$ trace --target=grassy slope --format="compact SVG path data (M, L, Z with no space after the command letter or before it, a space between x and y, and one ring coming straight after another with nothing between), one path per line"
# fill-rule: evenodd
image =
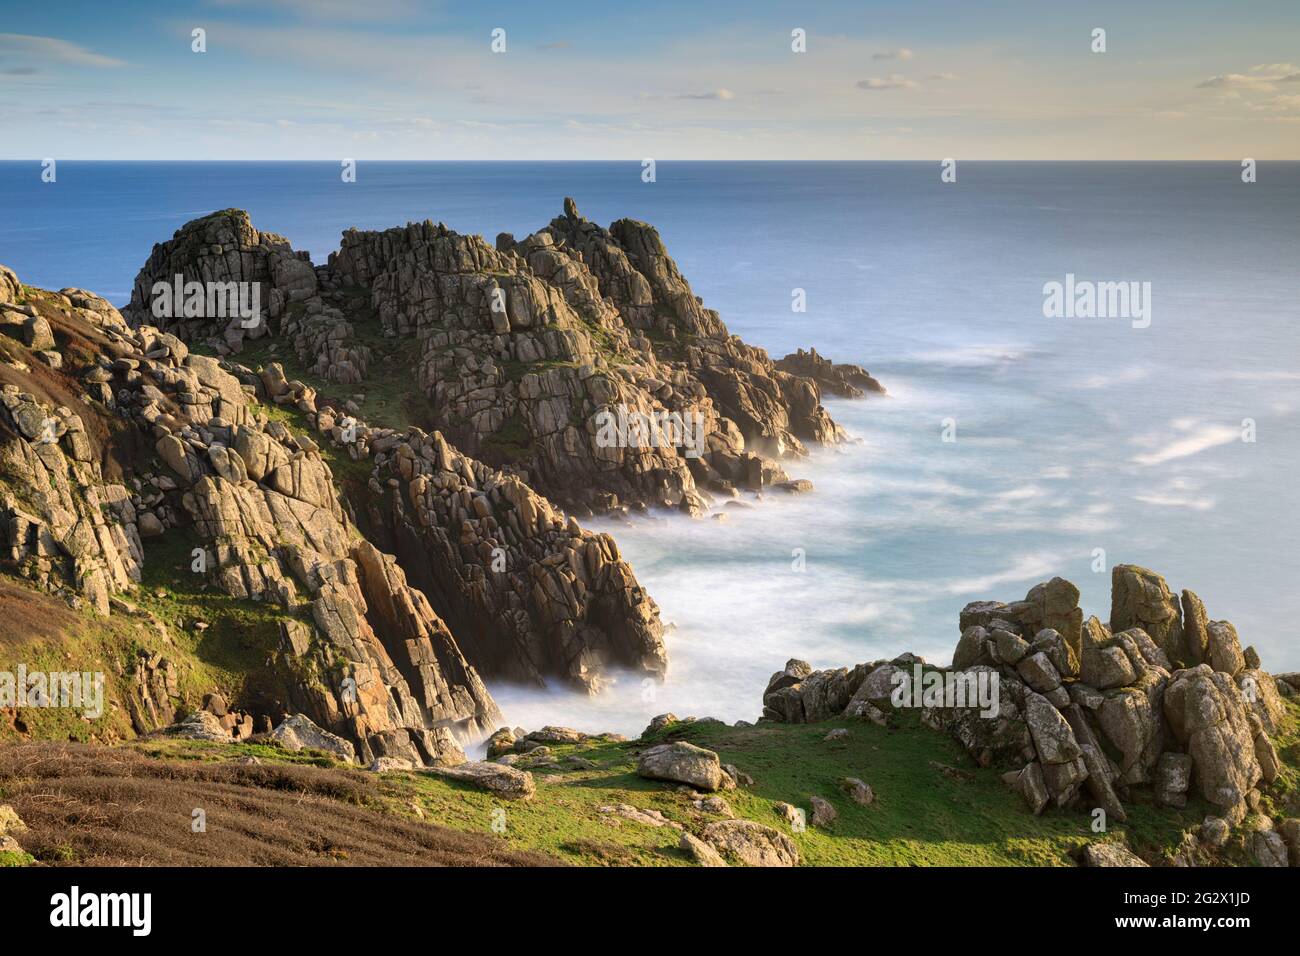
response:
M683 738L714 750L754 778L754 785L722 794L737 815L790 831L773 806L782 800L808 809L810 794L830 799L840 815L828 828L813 827L792 836L806 865L841 866L938 865L954 866L1073 865L1078 848L1095 839L1122 839L1151 862L1173 855L1185 830L1196 827L1210 809L1196 798L1182 812L1130 802L1128 824L1114 825L1107 835L1094 834L1083 811L1049 811L1036 819L1000 780L997 770L976 768L955 741L911 722L892 730L861 722L837 720L815 725L762 724L739 729L712 722L676 725L649 740L621 743L594 740L584 744L551 747L559 767L534 770L538 793L529 803L502 802L488 794L425 773L384 773L375 799L387 812L474 833L491 834L504 809L504 831L495 836L512 849L539 851L559 861L582 865L689 865L674 828L646 826L598 809L618 802L658 811L695 834L718 817L693 808L691 795L635 775L636 754L651 742ZM263 760L330 766L329 757L309 753L289 754L265 743L221 744L152 739L130 744L148 755L165 759L227 760L252 754ZM1277 740L1289 768L1268 796L1272 813L1295 815L1299 757L1300 705L1291 703L1288 729ZM838 790L838 780L858 776L874 787L876 803L860 807ZM1250 863L1240 847L1232 846L1224 862ZM847 727L849 737L826 742L825 735L833 727ZM579 770L566 759L577 755L596 766Z
M40 618L41 628L13 615L0 616L0 670L14 672L21 663L30 671L101 671L105 676L105 714L92 722L77 712L56 708L25 708L20 712L25 734L14 720L0 719L0 741L29 739L113 742L134 736L124 699L134 684L134 670L141 651L160 653L176 665L182 711L198 708L205 693L218 689L230 700L238 700L243 693L265 688L274 694L273 676L263 665L278 643L278 623L287 613L272 605L232 598L203 583L202 577L189 571L190 551L198 543L183 532L173 530L163 537L145 541L145 573L140 587L122 599L137 610L118 609L107 619L88 610L72 611L61 600L37 591L21 579L0 575L0 608L22 608L27 618Z

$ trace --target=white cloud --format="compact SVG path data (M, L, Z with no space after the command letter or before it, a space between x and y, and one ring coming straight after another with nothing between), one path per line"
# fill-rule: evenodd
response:
M75 43L60 38L6 33L0 33L0 54L18 55L77 66L106 67L117 67L125 65L124 61L93 52Z
M872 60L894 60L907 61L913 59L914 55L914 51L908 48L900 48L895 50L879 52L872 56Z

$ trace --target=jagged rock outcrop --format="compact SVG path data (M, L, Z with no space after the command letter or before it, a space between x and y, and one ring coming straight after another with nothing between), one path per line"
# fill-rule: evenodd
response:
M37 346L57 347L51 332L49 341L29 344L30 338L16 337L11 364L0 365L0 565L48 589L65 587L102 614L108 614L110 597L138 584L143 556L137 520L145 499L120 481L116 463L107 459L103 445L105 429L99 413L58 374L31 360ZM65 323L85 322L110 330L125 327L120 314L103 300L91 300L85 295L48 294L41 307L15 301L23 288L11 271L4 269L0 284L8 306L2 315L21 315L27 323L38 321L49 331L52 316L66 342ZM90 304L104 311L90 312Z
M1187 660L1187 655L1183 635L1179 601L1159 575L1144 568L1131 565L1116 565L1112 571L1112 603L1110 615L1110 629L1116 633L1132 628L1144 631L1171 660Z
M883 385L860 366L844 363L835 363L820 355L814 347L807 351L800 349L775 362L775 366L778 370L814 380L823 392L845 398L857 398L869 393L884 395L886 391Z
M202 413L189 433L157 435L155 452L187 489L186 514L213 544L217 573L230 593L292 606L315 562L310 558L285 575L263 530L288 526L290 538L332 561L348 557L335 532L343 508L310 440L292 436L275 420L260 428L238 418L243 392L298 410L336 450L375 463L362 513L364 532L396 556L404 573L446 623L469 662L484 674L537 683L553 676L596 691L604 669L618 665L662 677L666 665L657 611L608 536L587 534L551 501L581 513L658 504L699 514L713 495L773 485L799 491L775 459L804 454L804 442L838 441L843 434L823 410L816 380L778 369L764 351L743 344L693 294L651 225L623 219L604 229L581 217L570 199L563 215L521 242L503 234L494 246L427 221L377 233L348 230L327 264L315 269L280 236L257 231L242 210L224 210L191 222L157 247L139 274L126 318L161 349L183 356L186 342L204 341L225 356L267 332L281 340L324 382L349 385L367 380L374 355L365 341L419 342L389 374L410 375L428 399L420 418L438 430L372 428L359 420L352 402L322 401L310 385L289 379L277 362L255 369L197 358L169 375L180 378L192 364L206 379L180 388L200 403L217 391L210 414L229 423L229 431L204 430ZM265 308L258 321L208 316L200 298L194 308L154 307L158 293L175 292L177 278L195 294L233 283L254 288ZM155 535L176 522L150 514L146 531ZM864 381L851 367L821 367L846 381ZM155 415L170 426L175 411L163 408Z
M1125 820L1125 804L1139 787L1162 805L1184 807L1191 790L1216 807L1224 819L1239 823L1281 771L1271 734L1278 732L1284 715L1280 682L1262 670L1254 651L1245 652L1231 623L1209 621L1198 597L1188 590L1177 600L1162 577L1146 569L1120 565L1113 576L1111 625L1081 615L1076 587L1059 578L1034 587L1021 602L980 601L967 605L960 614L961 635L950 668L933 667L911 656L821 672L796 659L772 677L764 694L764 719L798 722L867 715L863 705L887 714L901 706L920 708L922 724L951 734L983 766L1005 767L1004 779L1037 815L1049 806L1102 808L1110 819Z
M523 241L503 234L494 246L427 221L381 232L347 231L328 264L315 270L280 237L254 230L245 213L228 209L188 224L169 242L160 244L139 274L128 318L135 324L157 325L189 339L208 336L237 351L249 331L233 321L220 332L196 318L158 319L147 306L151 287L175 278L256 283L268 303L266 329L291 342L298 357L327 382L360 383L368 377L372 353L356 333L361 326L390 340L419 340L423 351L409 370L428 399L428 420L469 456L514 473L556 502L581 514L624 506L663 505L699 514L711 493L727 495L788 480L776 458L803 455L805 442L837 441L843 434L821 407L818 379L780 369L762 352L729 335L716 312L702 307L651 226L627 219L602 228L581 217L571 199L563 215ZM829 366L817 355L817 372L840 387L875 382L855 367Z
M290 699L251 701L250 705L277 718L292 710L352 742L365 764L384 756L432 765L463 761L458 741L482 738L500 722L500 714L483 684L422 592L410 586L397 562L361 537L346 514L329 467L312 440L265 416L254 384L242 382L219 360L191 353L181 340L148 325L129 329L115 311L84 315L101 301L75 289L63 294L40 293L31 307L51 323L70 361L52 378L17 353L0 366L4 380L0 418L0 558L7 568L43 587L85 600L107 615L113 595L133 589L149 552L140 535L192 535L191 571L233 597L272 603L285 611L280 651L273 662ZM146 677L131 711L139 727L166 718L172 700L165 673ZM104 480L109 464L122 476L118 483ZM312 396L298 393L299 407L312 408Z
M577 686L597 691L601 673L611 667L625 667L662 677L667 665L657 607L638 583L609 535L589 533L518 479L458 453L440 434L413 430L391 437L375 457L371 533L398 557L441 616L450 623L464 652L482 674L542 684L547 676L559 676Z
M271 321L281 318L289 304L309 299L317 290L316 275L307 254L294 252L285 237L257 230L242 210L226 209L192 221L177 230L172 239L156 245L135 279L130 302L123 313L132 326L155 326L191 342L215 337L230 347L267 334ZM252 306L256 300L256 314L233 314L236 305ZM201 307L186 286L200 284ZM187 308L175 309L176 301L193 303ZM160 282L168 287L166 292L154 291ZM243 289L226 287L231 283L244 285Z
M1177 671L1173 676L1165 696L1164 712L1174 736L1191 757L1192 775L1202 796L1209 802L1227 810L1239 805L1260 780L1262 774L1256 754L1255 737L1243 697L1229 675L1211 670L1208 665L1202 664L1194 669Z

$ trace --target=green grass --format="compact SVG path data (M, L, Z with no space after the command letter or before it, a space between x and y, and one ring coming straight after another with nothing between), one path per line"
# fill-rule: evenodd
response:
M623 803L658 811L695 832L719 817L694 809L690 798L670 785L641 779L635 774L636 754L649 743L680 738L712 750L755 780L753 785L722 793L737 816L779 827L794 839L805 866L931 866L1073 865L1079 848L1097 839L1121 839L1138 852L1153 857L1172 854L1186 830L1197 826L1211 808L1194 798L1183 811L1129 801L1127 824L1112 823L1106 835L1092 832L1090 815L1077 809L1047 811L1035 818L1000 778L1000 771L976 767L958 743L906 716L896 730L843 718L812 725L760 724L740 729L709 721L673 725L649 741L552 747L557 757L578 754L597 763L597 770L534 771L539 793L529 804L506 804L506 838L514 847L540 850L574 863L655 865L688 863L677 847L679 832L668 827L653 828L598 812L601 805ZM498 800L456 784L421 774L400 774L431 821L461 829L488 830ZM795 834L773 808L784 801L810 812L811 794L831 801L839 817L826 828L810 826ZM857 776L874 788L875 803L861 807L840 790L840 780ZM848 737L827 742L825 735L834 727L848 728ZM1291 704L1293 726L1300 708Z
M263 761L336 768L341 765L329 754L312 750L288 751L272 741L226 743L182 738L153 737L130 743L131 748L147 756L158 759L197 761L226 761L254 757Z
M805 866L1071 866L1084 843L1118 838L1149 859L1172 856L1186 831L1197 826L1211 809L1195 798L1181 811L1129 800L1129 820L1100 835L1091 831L1091 817L1083 811L1050 809L1036 818L1001 780L998 770L976 767L957 743L906 715L894 729L842 718L815 725L762 724L738 728L711 721L673 724L650 739L623 743L594 738L579 744L550 746L558 765L532 769L538 792L530 802L503 801L488 793L424 772L392 772L380 775L371 803L387 812L465 831L496 835L514 848L536 850L575 865L673 866L693 863L677 846L681 831L671 826L653 827L599 811L602 806L623 803L658 812L695 834L720 817L694 808L691 795L671 784L641 779L635 771L638 752L656 742L683 739L713 750L755 780L752 785L721 793L737 816L774 826L793 838ZM252 755L264 761L339 767L328 754L286 751L269 742L229 744L155 737L129 746L158 759L230 760ZM1300 705L1288 703L1288 726L1276 739L1292 764L1266 797L1279 813L1293 804L1297 771L1294 763ZM831 825L794 832L774 808L781 801L810 810L810 795L829 799L840 815ZM850 776L864 779L875 791L875 803L861 807L840 791L840 780ZM1241 845L1231 843L1223 862L1251 863ZM834 727L846 727L849 736L828 742L824 736ZM592 765L579 767L570 758L579 756Z
M483 440L483 445L510 461L519 461L531 456L534 450L528 427L519 413L515 412L501 424L497 430Z
M712 722L673 725L651 740L621 743L593 739L582 744L551 746L558 767L533 769L538 794L529 802L505 801L462 784L422 772L384 773L381 795L389 811L460 830L498 834L514 848L537 850L577 865L691 865L678 846L680 831L670 826L655 828L598 810L602 806L621 803L659 812L695 834L720 817L695 809L690 795L670 784L642 779L635 772L637 752L655 742L682 738L715 751L754 779L754 785L722 793L737 816L774 826L791 835L806 866L933 866L1074 865L1074 855L1084 844L1099 839L1122 839L1140 852L1173 850L1185 830L1198 824L1207 810L1195 802L1182 812L1130 804L1130 821L1101 836L1090 831L1090 816L1077 810L1049 810L1036 819L993 769L976 768L958 744L941 734L910 723L893 730L858 721L837 720L815 725L762 724L739 729ZM829 827L794 832L774 810L778 801L809 809L810 794L829 799L840 815ZM871 784L877 800L861 807L840 791L839 781L851 775ZM207 745L201 759L217 759L235 753L222 745ZM579 769L565 760L575 755L593 763L595 769ZM823 740L832 727L847 727L848 738ZM265 759L286 759L284 752L265 747L257 753ZM174 749L193 747L192 742L171 742ZM962 771L955 778L944 773L944 766Z
M266 694L282 697L284 676L265 667L268 659L279 646L279 625L284 619L306 616L305 605L290 612L272 603L238 599L223 593L191 570L192 550L200 545L198 538L177 529L163 537L145 541L145 571L134 602L166 624L173 643L171 647L154 648L181 664L179 681L182 698L192 707L200 705L203 693L218 689L231 702L245 695ZM195 628L196 621L208 624L204 629Z
M246 695L263 694L286 700L288 675L266 665L279 644L279 622L294 614L271 604L237 599L221 592L190 570L191 549L199 545L196 538L176 529L161 537L145 541L146 565L140 587L121 598L136 610L121 608L104 618L87 609L72 611L58 599L38 592L23 580L6 575L5 582L30 592L31 612L54 622L47 631L25 639L0 641L0 670L14 672L21 663L29 672L76 671L104 674L104 714L90 721L81 710L57 707L30 707L20 710L25 733L7 721L0 721L0 741L22 739L115 741L135 736L125 699L133 693L141 652L160 654L174 665L181 712L197 709L206 693L217 690L233 702Z

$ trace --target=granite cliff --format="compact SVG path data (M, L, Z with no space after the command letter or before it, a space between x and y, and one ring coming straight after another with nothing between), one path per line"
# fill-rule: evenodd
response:
M821 406L820 383L862 382L866 372L821 361L800 375L736 338L693 294L651 226L623 219L606 230L582 218L569 199L563 216L521 242L501 235L494 246L428 222L382 232L347 231L328 263L317 267L280 236L257 230L243 211L227 210L193 221L153 249L122 312L92 292L35 290L0 268L0 564L8 575L91 616L139 625L132 660L97 661L120 675L115 700L138 735L182 721L184 734L241 739L271 730L363 760L449 766L502 722L483 678L540 683L556 680L597 693L611 668L662 678L667 666L658 611L610 536L583 530L576 515L661 505L699 514L715 497L778 486L796 492L781 463L844 436ZM170 588L148 586L160 570L196 586L202 600L232 601L278 635L238 679L208 688L178 649L157 606ZM652 429L606 441L609 421L655 423Z

